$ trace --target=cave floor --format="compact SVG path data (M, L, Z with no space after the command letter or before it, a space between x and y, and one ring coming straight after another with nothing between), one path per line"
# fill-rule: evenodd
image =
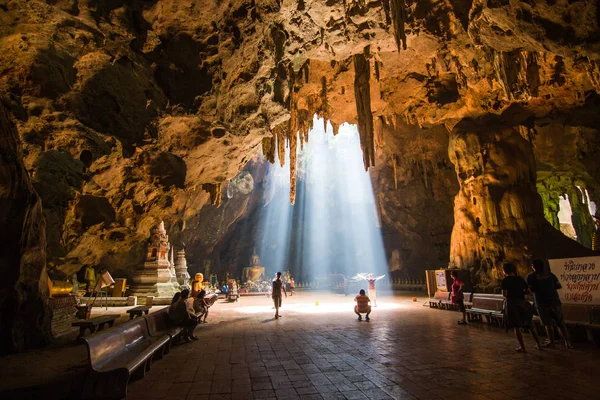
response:
M468 326L457 325L458 313L433 309L423 305L425 298L421 292L417 302L412 302L412 295L379 295L377 308L373 311L370 322L358 322L352 312L353 296L315 292L302 292L283 300L282 319L274 320L271 300L266 297L242 297L238 303L227 303L222 299L212 308L207 324L202 324L196 331L199 341L175 346L166 358L154 364L144 379L130 384L128 399L178 398L199 399L251 399L255 398L304 399L508 399L527 398L546 395L550 398L571 399L597 396L600 384L596 377L596 365L600 350L590 343L576 343L575 350L557 349L535 351L531 337L525 337L529 354L515 353L516 339L499 328L475 323Z

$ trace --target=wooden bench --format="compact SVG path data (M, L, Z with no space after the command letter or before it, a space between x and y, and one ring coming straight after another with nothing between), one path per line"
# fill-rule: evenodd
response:
M136 317L140 317L145 313L147 316L151 307L152 306L136 306L126 311L130 314L130 319L132 319Z
M107 324L110 328L114 325L114 321L121 316L117 314L112 314L110 315L104 315L80 321L73 322L71 326L79 327L80 331L77 340L80 341L84 337L86 329L89 329L90 333L94 333L97 331L102 331Z
M471 309L467 310L467 316L469 321L482 320L484 317L488 323L501 323L503 319L504 298L502 295L474 293L472 300L472 305Z
M81 398L90 399L121 399L126 397L128 383L131 377L142 377L150 370L152 359L162 358L165 347L171 339L167 336L159 337L150 337L146 318L139 318L130 321L106 332L83 339L87 345L90 369L86 378Z
M436 291L433 298L429 300L429 304L430 308L442 308L441 302L443 301L447 301L450 299L451 293L449 292L444 292Z
M151 337L161 337L168 336L170 340L165 352L168 353L172 343L177 343L180 339L183 329L180 327L173 327L168 317L168 309L166 308L143 317L147 322L148 332Z

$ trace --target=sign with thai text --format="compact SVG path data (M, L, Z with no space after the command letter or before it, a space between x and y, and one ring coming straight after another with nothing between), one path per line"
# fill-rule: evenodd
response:
M563 287L558 292L562 303L600 305L600 257L582 257L580 258L573 258L549 260L550 270L555 274Z

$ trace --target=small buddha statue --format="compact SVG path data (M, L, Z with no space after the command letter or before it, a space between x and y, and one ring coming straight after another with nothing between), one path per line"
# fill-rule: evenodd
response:
M96 284L96 272L94 268L90 265L85 264L87 265L82 266L84 267L84 280L87 284L86 288L87 292L93 292L95 288Z

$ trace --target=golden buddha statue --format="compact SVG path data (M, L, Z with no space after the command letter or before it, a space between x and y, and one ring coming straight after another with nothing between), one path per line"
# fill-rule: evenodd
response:
M89 292L93 292L95 288L96 284L96 272L94 268L90 265L84 265L85 270L84 271L84 280L87 284L86 290Z
M265 277L265 268L259 265L260 263L260 259L255 250L250 260L250 266L243 269L242 274L242 281L264 281Z
M192 298L196 298L197 294L203 289L203 281L204 275L201 273L196 273L193 280L191 284L192 290L191 296Z

